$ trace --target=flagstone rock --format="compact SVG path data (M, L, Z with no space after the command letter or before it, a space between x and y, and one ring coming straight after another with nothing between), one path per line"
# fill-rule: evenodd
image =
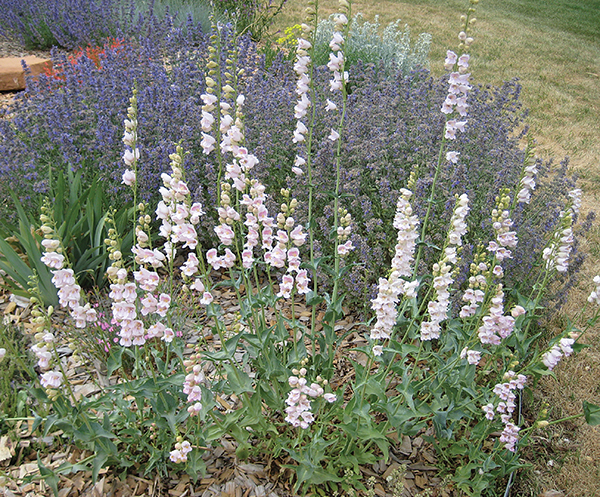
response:
M25 89L25 73L21 61L24 60L34 77L44 72L45 68L51 67L51 59L40 58L34 55L22 57L8 57L0 58L0 91L15 91Z

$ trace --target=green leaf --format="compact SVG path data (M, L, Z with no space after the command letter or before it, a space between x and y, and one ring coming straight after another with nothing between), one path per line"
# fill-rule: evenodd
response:
M572 345L572 348L575 354L586 348L588 348L592 346L589 344L580 343L576 343Z
M96 451L96 457L94 458L92 472L92 480L94 484L97 482L98 476L100 471L104 466L108 459L108 454L102 450L98 450L100 451Z
M590 403L586 401L583 401L583 405L584 415L587 423L592 426L600 425L600 406L595 405Z
M338 482L342 481L342 478L318 466L308 467L308 465L300 465L297 470L298 483L305 483L309 485L318 485L327 482Z
M41 476L44 480L51 488L55 496L58 496L58 488L59 476L55 472L48 468L43 465L40 458L38 453L37 458L37 463L39 471Z
M306 298L306 305L308 306L312 306L317 305L323 302L324 298L318 294L311 290L307 293Z
M107 362L107 377L110 378L115 370L119 369L122 364L122 356L124 348L122 347L111 347L109 356Z
M225 363L224 367L227 373L227 379L233 393L239 396L240 395L245 392L252 393L254 392L253 383L251 378L243 371L235 367L228 363Z
M186 468L186 472L192 479L195 483L199 477L206 475L207 470L205 462L202 457L204 452L195 448L188 456Z

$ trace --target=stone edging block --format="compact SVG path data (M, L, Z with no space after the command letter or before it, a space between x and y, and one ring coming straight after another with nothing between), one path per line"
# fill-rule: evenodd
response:
M46 67L51 67L52 64L51 59L44 59L34 56L28 56L24 57L12 57L0 58L0 91L16 91L25 89L25 76L21 61L24 60L30 69L33 77L43 73Z

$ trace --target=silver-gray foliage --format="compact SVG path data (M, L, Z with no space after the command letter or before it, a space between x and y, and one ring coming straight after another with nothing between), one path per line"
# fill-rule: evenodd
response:
M429 67L428 59L431 42L431 35L427 33L421 33L415 43L411 45L409 25L402 26L400 18L381 30L380 17L376 16L373 23L365 20L362 14L358 13L352 19L349 36L345 46L345 53L349 63L354 64L360 60L364 63L382 64L386 70L398 70L405 74L415 69ZM330 50L328 46L334 32L334 23L331 17L329 19L320 21L317 28L317 40L316 45L317 57L317 64L327 64Z

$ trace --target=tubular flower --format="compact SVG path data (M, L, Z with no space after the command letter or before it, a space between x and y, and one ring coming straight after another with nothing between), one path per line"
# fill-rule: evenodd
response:
M465 219L469 211L467 194L463 194L457 199L450 223L450 229L447 234L447 240L443 255L439 262L435 263L433 267L433 286L436 298L428 303L429 321L421 321L421 340L430 340L439 338L441 330L441 324L447 317L450 301L449 287L453 283L452 272L452 266L458 262L456 248L462 244L462 237L467 231Z

